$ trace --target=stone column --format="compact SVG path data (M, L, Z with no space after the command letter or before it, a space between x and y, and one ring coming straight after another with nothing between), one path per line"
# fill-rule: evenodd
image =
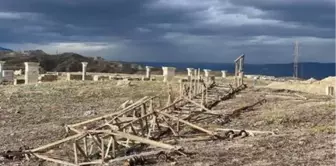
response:
M39 71L39 63L35 62L24 62L25 68L25 84L34 83L38 83Z
M227 72L226 70L222 70L221 72L222 74L222 78L226 78Z
M151 68L153 67L149 66L146 66L146 78L150 79L151 75Z
M88 62L81 62L82 64L82 79L84 82L86 75L86 70Z
M204 75L207 79L210 75L211 70L208 69L204 69Z
M191 68L187 68L189 78L190 77L192 76L192 71L195 69Z
M176 68L172 67L162 67L164 80L163 81L163 82L167 82L172 80L174 77L175 76L175 72Z
M3 75L2 77L3 73L3 68L5 61L0 61L0 84L3 80Z
M335 94L334 93L335 91L334 86L327 86L326 89L326 95L330 96L334 96Z

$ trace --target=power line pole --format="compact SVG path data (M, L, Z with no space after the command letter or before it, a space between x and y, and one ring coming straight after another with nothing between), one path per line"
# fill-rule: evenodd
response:
M298 76L298 67L299 51L299 43L297 40L294 45L294 55L293 70L294 68L293 72L293 76L294 78L298 78L299 74Z

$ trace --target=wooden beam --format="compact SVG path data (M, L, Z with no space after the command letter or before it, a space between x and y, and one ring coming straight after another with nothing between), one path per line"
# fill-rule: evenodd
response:
M176 150L180 149L182 148L178 146L174 146L155 141L145 138L137 136L122 132L118 131L114 131L112 132L108 130L94 130L89 132L104 133L109 134L117 136L128 139L136 141L143 143L144 143L158 147L165 148L163 149Z
M68 141L75 139L84 135L86 135L86 133L79 133L77 134L72 136L56 141L52 143L46 144L48 145L41 146L37 148L31 150L27 150L27 152L37 152L48 149L49 148L53 147Z
M117 117L121 115L130 110L134 109L134 107L136 107L149 100L153 98L154 98L156 97L152 97L148 98L148 96L146 96L142 98L136 102L121 110L117 112L113 112L113 113L98 117L91 119L89 119L89 120L74 124L70 125L67 126L72 127L74 127L82 125L93 122L105 119L105 118L113 116L117 116Z
M243 54L241 55L236 59L233 61L236 62L242 58L244 58L245 55Z
M215 132L207 130L203 128L189 122L178 118L171 115L167 114L163 112L156 112L162 115L166 116L174 120L176 120L180 121L180 122L185 124L193 128L206 133L213 136L217 136L217 134Z
M213 112L211 110L207 108L200 104L199 104L196 102L185 97L184 98L184 99L193 104L203 109L204 110L208 111L209 112Z
M33 155L39 158L44 160L53 162L58 163L63 165L72 166L77 166L79 165L68 162L56 159L50 158L46 156L34 153Z
M77 149L75 141L73 144L74 160L74 162L77 166L78 163L78 160Z
M156 155L162 152L165 152L163 151L151 151L149 152L145 152L138 154L132 155L121 157L108 161L108 163L118 162L119 161L123 161L137 157L141 157L153 155Z

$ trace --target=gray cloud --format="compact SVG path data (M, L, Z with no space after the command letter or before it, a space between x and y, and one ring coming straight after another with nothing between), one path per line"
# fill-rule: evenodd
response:
M27 1L15 0L0 0L0 46L6 46L14 49L41 48L50 53L68 51L74 51L90 56L98 55L111 59L133 61L182 61L205 62L230 62L243 52L247 55L247 62L253 63L288 62L292 61L293 42L297 40L302 44L301 61L335 62L335 2L331 0L290 0L286 1L280 0L206 0L98 0L94 1L90 0L73 1L63 0L31 0Z

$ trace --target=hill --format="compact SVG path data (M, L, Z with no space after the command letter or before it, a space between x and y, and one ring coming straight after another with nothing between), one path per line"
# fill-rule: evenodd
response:
M82 66L81 62L88 62L87 71L90 72L99 72L103 73L105 72L130 73L134 73L140 70L143 70L143 67L139 65L125 62L107 61L101 58L86 57L75 53L64 53L56 55L51 55L46 53L41 50L29 50L22 53L18 52L0 52L0 61L6 61L5 69L24 69L24 62L39 62L41 67L43 68L42 72L45 71L71 72L82 71Z
M13 51L11 49L0 47L0 51Z

